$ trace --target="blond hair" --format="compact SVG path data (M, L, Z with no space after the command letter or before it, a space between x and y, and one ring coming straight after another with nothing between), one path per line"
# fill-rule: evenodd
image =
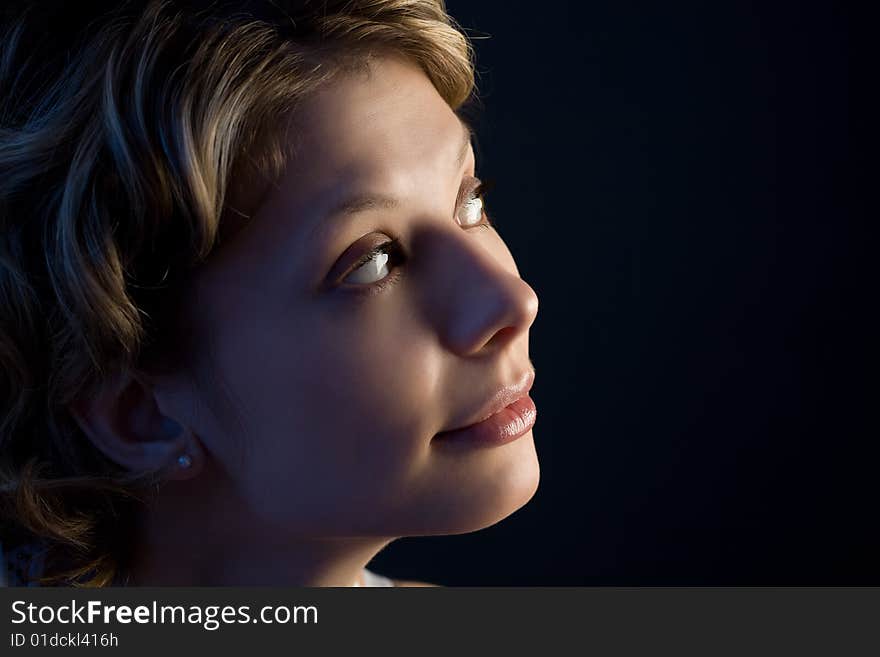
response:
M155 473L127 473L92 446L71 416L67 406L109 377L172 352L177 282L215 249L233 172L245 159L270 181L284 170L286 152L276 126L303 98L346 68L360 66L376 51L399 53L419 64L449 106L457 111L474 93L473 51L468 40L447 14L443 0L325 0L196 3L179 0L133 0L100 15L65 40L43 34L45 17L26 9L4 19L0 49L0 490L2 494L2 538L7 544L41 540L47 565L41 582L96 586L111 584L124 571L131 517L155 479Z

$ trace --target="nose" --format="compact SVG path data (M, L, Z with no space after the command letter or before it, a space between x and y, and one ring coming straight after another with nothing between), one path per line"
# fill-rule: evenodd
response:
M536 317L539 303L536 292L520 277L513 259L508 250L500 243L489 246L467 235L460 235L458 239L453 238L442 247L435 261L437 269L432 276L436 294L431 305L434 320L442 340L447 348L464 357L501 350L528 332Z

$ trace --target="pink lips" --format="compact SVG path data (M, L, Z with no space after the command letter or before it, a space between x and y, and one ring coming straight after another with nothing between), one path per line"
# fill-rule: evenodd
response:
M459 428L439 433L435 438L445 443L464 442L488 445L501 445L512 441L526 434L535 424L537 412L534 402L528 394L534 379L534 372L530 372L519 384L503 389L497 393L489 407L500 408L481 421Z

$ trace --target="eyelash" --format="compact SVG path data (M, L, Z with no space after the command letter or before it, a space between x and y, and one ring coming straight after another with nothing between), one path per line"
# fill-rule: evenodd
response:
M399 266L406 261L405 252L398 238L394 238L376 247L366 254L353 265L349 272L355 271L378 255L384 253L389 255L388 265L391 271L387 276L377 283L360 285L354 287L350 290L354 295L362 297L377 294L398 281L400 275ZM486 211L485 195L496 185L493 179L479 182L468 194L465 198L465 202L480 199L483 203L482 221L476 225L462 228L466 230L496 228L498 223L490 219Z

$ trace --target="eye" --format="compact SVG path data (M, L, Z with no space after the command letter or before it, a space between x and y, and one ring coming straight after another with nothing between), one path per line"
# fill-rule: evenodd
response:
M406 261L403 248L398 239L392 239L374 248L356 262L348 274L341 281L352 286L350 291L360 294L375 294L399 278L399 266ZM479 228L487 229L495 226L495 222L490 221L485 211L485 195L495 184L491 181L484 182L476 178L471 178L468 185L464 186L457 202L456 220L464 229Z
M402 251L399 243L396 239L384 243L373 249L356 263L350 274L343 281L357 285L372 285L388 277L391 271L402 259Z
M482 226L487 228L493 225L485 214L485 196L494 184L490 181L484 182L472 177L470 186L465 188L465 193L459 203L456 219L462 227L467 228ZM486 221L482 221L485 215Z

